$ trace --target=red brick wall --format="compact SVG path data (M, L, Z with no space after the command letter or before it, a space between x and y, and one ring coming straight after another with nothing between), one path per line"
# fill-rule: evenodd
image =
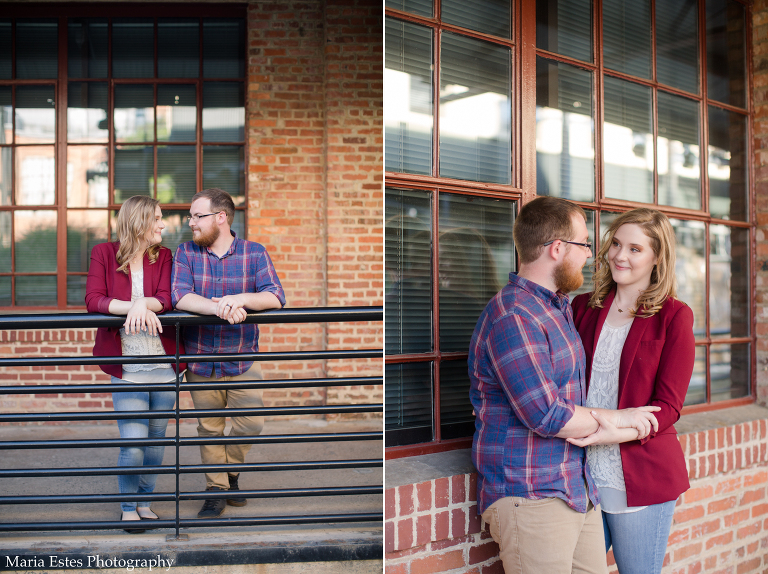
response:
M768 371L764 367L768 362L768 340L765 336L768 331L768 164L768 0L755 0L753 6L752 31L753 91L754 181L757 230L756 237L756 288L755 292L756 310L757 357L756 382L757 400L764 405L768 405Z
M663 574L695 574L699 573L736 574L763 573L768 569L768 420L764 419L722 428L682 435L680 441L687 459L691 488L678 501L664 564ZM385 545L387 574L448 573L503 573L497 548L476 512L476 474L461 475L387 489L385 493ZM611 553L607 558L611 574L617 573Z
M327 224L327 300L329 306L383 305L383 35L382 2L370 0L329 0L326 4L326 66ZM359 348L384 348L382 323L337 323L327 325L328 349ZM375 376L383 373L383 359L351 361L333 361L328 364L328 376ZM328 388L328 404L358 402L383 402L382 387Z
M246 114L248 146L248 239L261 243L267 247L285 291L288 307L325 306L325 267L324 126L325 104L323 95L324 77L324 15L322 1L295 2L252 2L248 9L248 108ZM318 350L325 348L325 329L319 324L264 326L261 337L264 347L273 351ZM270 363L263 365L265 378L323 377L325 372L323 361ZM275 405L326 403L325 388L265 391L265 398Z

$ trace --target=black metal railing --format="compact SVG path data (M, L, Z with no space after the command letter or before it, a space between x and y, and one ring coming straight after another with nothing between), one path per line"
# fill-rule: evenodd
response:
M180 491L179 478L182 474L212 472L274 471L383 468L383 459L322 460L214 465L181 465L180 447L207 444L279 444L347 441L382 441L384 432L360 432L211 437L180 437L180 422L184 419L217 416L278 416L368 413L383 413L383 404L352 404L309 406L266 407L242 409L179 409L179 392L184 391L218 389L293 389L305 387L340 387L356 385L383 385L383 376L237 381L206 383L180 382L178 374L174 383L142 384L142 391L176 391L176 407L171 411L127 411L0 413L0 423L65 421L72 422L165 417L175 420L176 437L131 439L23 440L0 441L0 450L70 449L133 446L175 446L175 464L150 467L99 467L0 469L0 478L89 476L131 474L175 474L175 491L146 494L70 494L66 495L0 496L0 504L65 504L80 503L176 501L175 519L152 521L153 528L173 528L176 532L168 539L185 539L180 529L190 527L206 527L383 521L383 512L219 518L215 519L181 518L179 501L229 497L228 493L213 494L209 491ZM190 362L250 361L298 361L340 359L383 358L382 349L279 352L263 352L252 354L178 354L178 343L175 356L132 357L42 357L0 358L0 367L168 363L180 364ZM265 324L383 321L383 307L283 309L249 314L245 322ZM63 313L0 316L0 330L67 329L121 326L125 318L100 314ZM238 497L249 498L312 497L383 494L382 485L308 487L238 491ZM137 390L135 384L88 384L45 384L0 386L0 395L21 394L100 393ZM0 522L0 531L108 530L126 528L122 521L92 521L88 522ZM162 325L177 327L177 344L181 326L228 324L219 318L174 311L159 316Z

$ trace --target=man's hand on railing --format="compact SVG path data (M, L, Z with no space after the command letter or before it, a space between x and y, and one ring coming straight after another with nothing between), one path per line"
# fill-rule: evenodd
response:
M229 295L222 297L212 297L212 301L217 303L215 314L219 317L226 320L231 324L236 324L241 323L247 318L247 311L237 295Z

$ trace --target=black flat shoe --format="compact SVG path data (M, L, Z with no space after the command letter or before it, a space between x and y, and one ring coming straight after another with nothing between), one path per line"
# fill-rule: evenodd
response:
M121 521L128 522L139 522L141 519L136 511L123 511L121 517ZM131 534L144 533L147 529L135 528L124 528L125 532L131 533Z

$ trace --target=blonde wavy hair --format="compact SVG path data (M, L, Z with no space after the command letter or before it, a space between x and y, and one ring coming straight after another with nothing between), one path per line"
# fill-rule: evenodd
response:
M613 221L606 232L595 260L595 272L593 277L594 289L588 305L593 308L602 308L602 303L612 289L616 287L607 258L607 253L612 244L616 231L624 224L637 224L649 238L651 247L657 259L657 263L652 270L649 287L641 293L637 300L636 310L631 312L631 316L650 317L659 312L664 302L671 297L676 299L676 286L675 267L676 261L675 248L676 242L673 228L667 216L656 210L645 208L638 208L622 214ZM642 314L637 312L642 308Z
M145 196L132 196L123 203L118 214L116 231L118 240L120 244L116 257L119 266L117 270L129 274L130 263L132 259L146 250L148 254L150 264L154 264L157 259L160 245L152 245L147 248L143 247L142 242L147 233L155 223L155 212L159 202L155 199Z

